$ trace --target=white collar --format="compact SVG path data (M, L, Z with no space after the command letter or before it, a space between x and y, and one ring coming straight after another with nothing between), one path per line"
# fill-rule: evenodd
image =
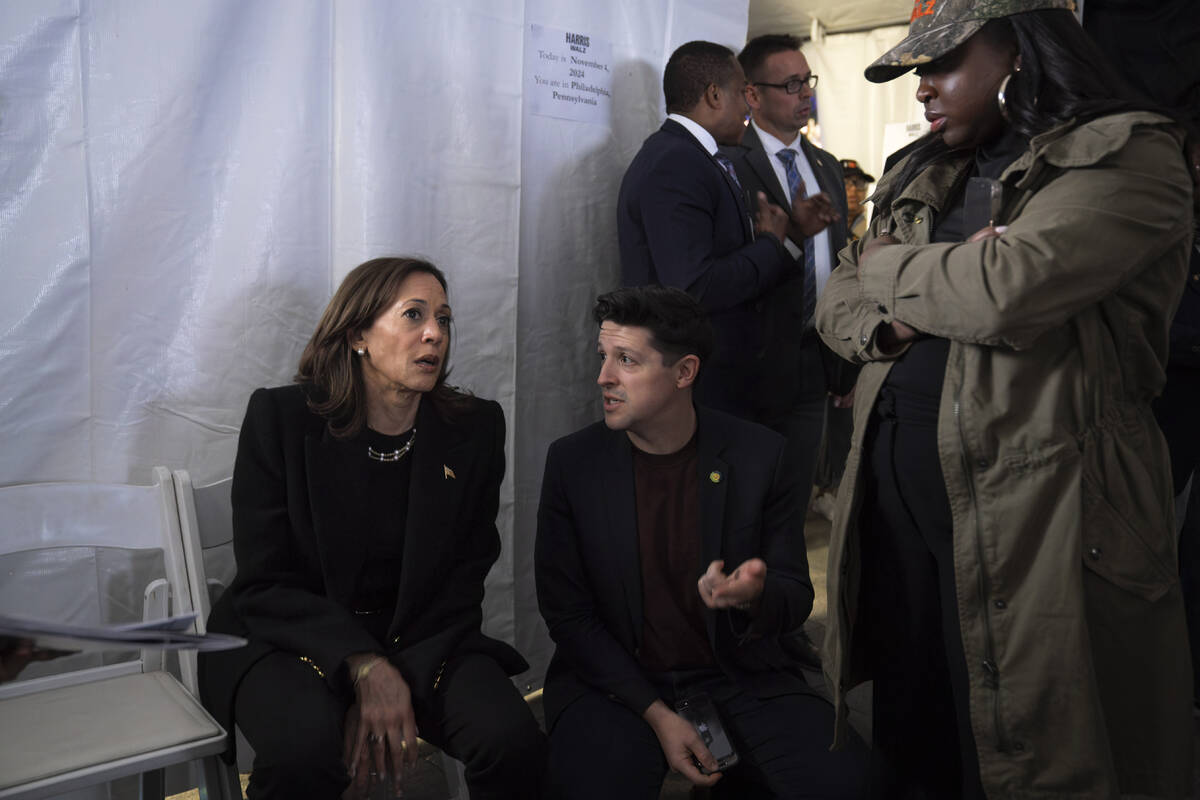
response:
M791 144L786 144L771 134L765 131L758 125L756 121L752 120L751 124L759 137L764 149L770 156L774 157L779 150L789 148L797 152L798 154L803 152L800 140L802 135L798 132L795 138Z
M695 121L685 116L675 113L670 113L667 118L675 121L684 127L694 136L710 155L715 155L718 149L715 139L705 128Z

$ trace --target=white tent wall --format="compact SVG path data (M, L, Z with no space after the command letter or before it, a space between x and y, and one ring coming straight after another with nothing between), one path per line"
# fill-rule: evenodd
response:
M54 478L89 478L91 443L89 212L79 68L79 35L76 3L7 3L0 11L0 278L0 442L0 482Z
M144 480L155 462L190 467L203 479L229 472L246 394L255 386L287 379L330 287L330 61L329 8L319 4L225 1L200 4L40 2L6 2L0 14L0 170L5 186L0 217L0 265L6 284L0 304L0 438L0 483L43 480Z
M199 481L228 475L246 397L254 387L287 381L330 288L331 68L330 10L323 4L269 1L207 0L203 3L89 2L80 3L85 152L90 209L91 375L91 465L87 479L142 481L156 462L193 468Z
M514 540L512 493L513 457L522 437L513 413L518 404L514 344L517 334L518 237L522 203L521 134L524 7L519 0L500 2L338 2L334 4L333 191L326 199L332 206L334 285L359 262L382 253L418 253L446 271L454 317L451 382L503 404L508 427L508 479L502 489L499 521L503 552L489 576L484 625L489 633L513 642L516 624L512 603ZM519 530L518 538L534 533Z
M503 404L509 424L509 468L500 516L503 556L490 576L486 615L488 631L516 642L534 664L527 681L537 684L550 649L537 611L531 571L535 513L545 447L551 439L597 418L590 308L596 293L616 285L615 196L622 172L643 139L662 122L660 70L674 46L696 37L739 46L747 26L745 0L618 0L604 4L542 0L375 2L360 0L214 0L172 4L152 0L6 0L0 7L0 436L0 484L46 480L146 481L153 464L186 467L200 484L229 474L247 396L254 387L289 382L304 344L336 283L360 260L389 253L421 253L447 270L455 316L452 381ZM523 45L530 23L584 31L613 47L613 116L605 125L526 114Z
M802 48L813 72L818 75L818 112L823 147L840 159L856 159L868 173L878 178L882 175L884 162L884 132L887 124L899 122L925 124L922 107L915 99L917 80L911 73L883 84L873 84L866 81L863 71L873 60L903 39L907 32L907 26L892 26L865 32L831 34L805 43Z

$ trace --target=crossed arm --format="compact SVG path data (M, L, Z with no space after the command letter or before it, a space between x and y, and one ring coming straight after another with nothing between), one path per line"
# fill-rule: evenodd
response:
M882 236L843 251L841 263L832 275L817 309L817 326L827 344L845 358L858 362L893 359L906 340L918 332L964 342L1019 350L1029 348L1039 336L1112 293L1190 233L1189 179L1185 171L1147 171L1146 163L1170 163L1181 158L1176 138L1159 129L1137 129L1125 147L1095 166L1067 169L1046 183L1004 229L985 229L964 243L910 245Z

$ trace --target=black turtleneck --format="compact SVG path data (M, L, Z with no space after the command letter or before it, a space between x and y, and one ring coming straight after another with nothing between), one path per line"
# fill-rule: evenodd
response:
M365 495L373 499L370 506L359 510L363 523L361 529L354 532L366 546L366 555L357 577L351 609L368 630L382 643L385 638L396 606L403 554L411 472L412 452L407 452L399 461L381 462L368 457L368 445L374 452L393 453L402 449L412 436L411 430L395 435L385 435L364 426L363 432L343 445L351 450L354 457L347 462L357 474L355 479L366 487ZM414 440L414 447L420 447L419 441Z

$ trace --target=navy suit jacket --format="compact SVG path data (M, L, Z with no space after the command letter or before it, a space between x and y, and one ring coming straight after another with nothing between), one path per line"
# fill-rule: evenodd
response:
M535 566L539 606L556 648L546 675L544 701L548 726L575 699L589 690L612 696L640 714L659 696L638 660L643 624L642 593L632 450L628 436L599 422L554 442L548 451L538 514ZM779 636L800 626L811 612L813 597L803 532L805 488L800 487L793 472L781 468L784 439L767 428L718 411L697 407L701 558L694 568L697 580L712 560L724 559L729 570L751 557L761 557L768 566L759 612L753 620L739 610L705 611L708 637L721 670L744 689L762 697L811 691L794 661L779 646Z
M765 297L762 309L765 343L760 355L764 371L773 370L772 390L757 395L757 417L765 419L774 418L789 410L801 395L822 393L827 390L844 395L853 385L858 369L836 356L817 336L814 341L821 351L823 374L806 376L797 369L782 369L783 365L800 364L799 351L803 329L802 311L804 306L803 255L801 251L784 282ZM790 210L791 200L785 187L780 184L769 157L753 127L749 127L739 146L722 148L721 152L733 162L741 183L752 199L762 190L772 203ZM839 161L831 154L813 145L801 136L800 143L802 154L813 170L821 190L829 195L842 219L829 227L832 269L838 265L838 254L848 243L847 222L848 214L843 171Z
M795 268L780 242L770 235L755 237L750 211L743 192L688 130L673 120L666 120L660 130L648 137L625 173L618 196L618 228L623 286L661 284L686 290L710 312L716 335L716 350L707 361L696 390L697 401L747 417L751 411L747 397L758 390L755 360L765 341L758 302Z

